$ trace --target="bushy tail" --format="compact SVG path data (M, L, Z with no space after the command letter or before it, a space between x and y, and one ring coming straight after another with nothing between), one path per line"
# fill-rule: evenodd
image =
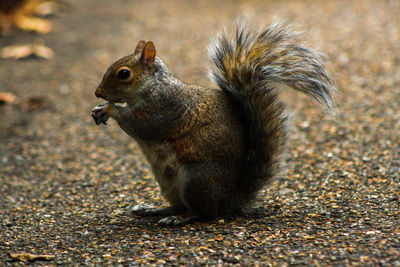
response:
M287 136L285 124L285 106L278 100L277 85L284 84L294 89L302 92L327 105L329 109L334 110L334 104L332 97L335 89L333 82L329 77L324 66L323 55L307 48L298 42L298 34L290 31L286 25L275 23L262 32L251 31L242 25L237 25L232 37L226 33L221 34L209 47L209 54L215 66L210 72L211 77L241 108L247 124L246 128L248 141L248 155L246 159L246 172L238 183L238 192L242 197L244 204L255 197L260 188L277 173L282 153L286 146Z

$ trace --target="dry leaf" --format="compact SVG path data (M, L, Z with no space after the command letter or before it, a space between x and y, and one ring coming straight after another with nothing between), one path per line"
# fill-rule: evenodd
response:
M4 92L0 92L0 104L5 103L5 104L12 103L14 102L16 98L15 95L14 95L10 93Z
M42 260L50 260L54 258L56 256L52 255L45 255L47 254L41 255L37 255L29 253L10 253L10 257L15 260L19 260L25 262L29 261Z
M45 34L50 32L53 28L51 23L45 19L36 17L33 15L36 13L47 15L53 11L54 11L57 6L53 5L52 7L52 1L34 0L26 1L28 0L23 1L19 0L19 1L8 0L6 4L0 5L0 29L3 33L7 33L13 25L23 30L36 32L41 34Z
M54 57L55 53L52 49L42 45L36 44L26 44L24 45L16 45L5 47L4 48L0 50L0 56L3 58L10 58L21 59L26 58L30 56L35 56L46 59L50 59Z
M45 34L50 32L52 29L52 24L48 21L44 19L22 15L17 17L14 21L15 24L21 29L27 31L32 31L37 32L41 34Z

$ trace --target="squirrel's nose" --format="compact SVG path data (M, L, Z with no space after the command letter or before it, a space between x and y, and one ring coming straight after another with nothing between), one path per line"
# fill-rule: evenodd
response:
M95 94L96 97L101 98L103 97L102 91L100 87L96 89Z

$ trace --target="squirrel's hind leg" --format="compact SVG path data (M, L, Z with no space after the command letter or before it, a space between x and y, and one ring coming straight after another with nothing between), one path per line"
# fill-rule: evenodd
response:
M178 173L178 177L180 184L181 199L187 208L186 216L193 219L191 215L195 215L197 217L212 218L232 213L233 210L236 209L234 192L235 178L235 170L228 170L227 168L216 163L207 162L207 163L188 164L181 167Z
M168 225L179 225L187 223L196 219L200 218L200 216L192 215L186 212L185 209L173 207L159 208L148 205L135 205L131 210L136 214L142 216L154 216L161 215L166 216L158 221L159 224Z
M132 210L135 214L143 216L146 215L153 215L155 216L160 215L164 215L166 216L171 215L176 215L181 214L185 212L185 210L181 208L172 207L160 208L148 205L135 205L132 209Z

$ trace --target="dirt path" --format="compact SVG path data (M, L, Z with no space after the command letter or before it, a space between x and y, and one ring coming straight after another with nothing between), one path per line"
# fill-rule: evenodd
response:
M55 31L45 36L18 32L0 38L0 46L36 42L45 44L55 51L56 57L50 60L27 59L18 61L7 59L0 59L0 91L12 92L17 98L16 104L0 106L0 262L12 265L21 263L12 259L9 253L54 254L50 260L37 259L34 264L85 264L106 263L127 265L152 264L187 264L296 265L400 265L400 100L400 1L142 1L84 1L70 0L67 14L51 18ZM328 54L330 60L329 69L341 89L338 101L339 115L337 121L304 98L290 93L288 99L295 112L291 144L287 157L287 170L262 193L262 214L253 217L225 218L191 224L183 227L161 227L156 224L157 218L140 218L131 214L128 207L141 202L163 204L158 187L153 182L148 166L133 140L129 138L111 121L107 127L96 127L90 116L90 109L100 102L94 96L94 90L106 68L116 59L132 52L138 39L154 40L158 53L176 75L186 81L206 85L206 43L224 26L230 26L239 15L265 25L277 18L285 18L305 33L304 40Z

